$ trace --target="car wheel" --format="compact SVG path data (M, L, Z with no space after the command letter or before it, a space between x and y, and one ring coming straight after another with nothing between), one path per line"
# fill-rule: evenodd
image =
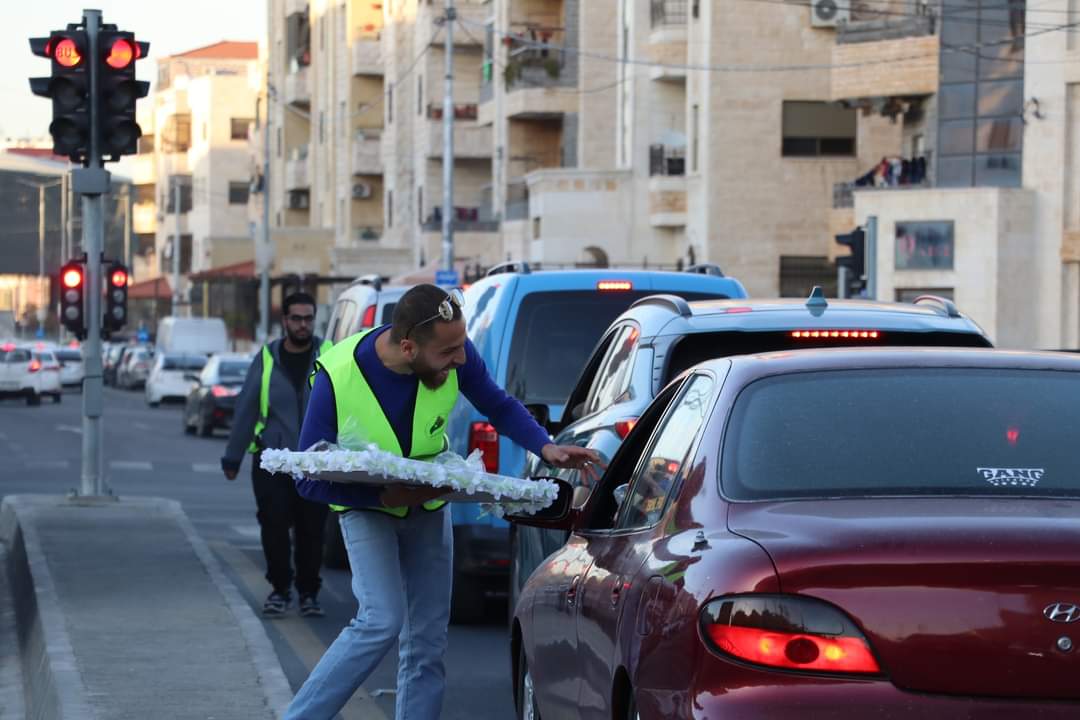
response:
M148 405L152 408L156 408L160 406L160 401L155 401L148 399L147 400Z
M510 565L508 599L508 626L512 627L515 611L520 594L521 561L519 555L517 526L511 523L510 534Z
M188 421L188 416L187 411L185 407L181 414L183 430L185 434L189 435L193 435L195 433L195 429Z
M541 717L536 702L534 685L523 647L520 651L519 664L519 671L516 716L520 720L540 720Z
M331 511L328 515L324 538L324 550L323 563L325 567L336 569L349 569L350 566L341 531L338 513Z
M57 392L53 394L52 399L54 404L59 404L62 400L62 394L61 392Z
M27 395L27 406L37 406L41 404L41 397L38 393L31 391L31 393Z
M450 621L454 624L474 624L479 622L483 619L486 600L482 587L477 580L455 569L453 579Z
M197 419L197 432L200 437L210 437L213 432L213 426L207 422L203 414L200 412Z

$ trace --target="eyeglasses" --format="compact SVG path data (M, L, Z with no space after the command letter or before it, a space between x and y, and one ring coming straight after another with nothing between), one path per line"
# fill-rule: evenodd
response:
M295 315L291 314L286 317L291 322L296 323L313 324L315 320L315 315Z
M454 320L454 304L459 309L463 309L465 301L464 296L461 290L456 288L447 291L447 296L439 304L436 314L411 326L405 334L405 338L408 339L410 334L415 328L438 319L448 322Z

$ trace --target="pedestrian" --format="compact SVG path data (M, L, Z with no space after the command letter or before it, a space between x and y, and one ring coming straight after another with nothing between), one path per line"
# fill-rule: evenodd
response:
M284 616L291 604L294 575L301 616L316 617L324 615L318 600L324 533L328 510L325 504L306 500L298 494L291 476L267 472L260 467L261 452L267 448L299 449L301 425L310 394L309 377L321 352L325 352L331 345L314 336L315 299L307 293L297 292L286 297L282 306L283 337L264 346L249 368L243 387L237 398L229 440L221 463L226 479L236 479L246 451L252 454L252 480L262 545L267 567L266 577L272 588L262 607L263 616L274 617ZM290 538L290 528L294 531L295 545Z
M333 642L297 694L285 716L290 719L327 720L334 717L397 641L399 646L396 704L396 720L436 720L440 715L445 683L443 659L447 644L452 578L452 538L450 514L439 499L445 490L390 485L385 488L302 479L296 482L302 496L329 504L337 512L352 571L352 588L359 605L357 614ZM341 342L320 358L301 438L304 448L322 440L337 442L340 429L396 455L418 459L430 458L447 449L446 424L460 392L491 421L498 431L555 466L590 470L600 460L594 451L574 446L556 446L523 406L494 383L476 349L467 338L461 291L447 291L433 285L417 285L402 296L394 311L392 324L355 335Z

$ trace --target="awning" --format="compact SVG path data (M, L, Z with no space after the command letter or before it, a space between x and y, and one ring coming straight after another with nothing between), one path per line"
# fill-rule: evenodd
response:
M242 262L210 269L202 272L190 274L188 277L192 282L206 280L237 277L249 279L255 277L255 260L250 260Z
M128 296L129 300L143 300L156 299L167 300L171 298L171 288L169 283L167 277L162 276L154 279L135 283L128 287Z

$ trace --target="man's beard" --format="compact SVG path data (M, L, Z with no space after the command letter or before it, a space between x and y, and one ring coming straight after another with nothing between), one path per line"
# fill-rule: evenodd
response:
M437 389L443 385L449 377L448 372L445 376L439 377L445 370L449 370L449 367L439 369L433 368L418 360L414 360L410 365L411 370L425 386L432 390Z
M308 345L312 339L312 333L305 330L299 332L287 331L287 335L289 340L293 345L302 346Z

